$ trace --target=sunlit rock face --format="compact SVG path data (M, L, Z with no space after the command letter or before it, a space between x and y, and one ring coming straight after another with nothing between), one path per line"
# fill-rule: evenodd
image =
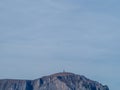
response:
M83 76L74 74L73 73L63 72L62 73L58 73L51 75L43 77L38 79L32 80L13 80L9 79L8 81L8 79L4 80L0 80L0 90L109 90L109 89L105 84L105 86L95 81L90 80Z

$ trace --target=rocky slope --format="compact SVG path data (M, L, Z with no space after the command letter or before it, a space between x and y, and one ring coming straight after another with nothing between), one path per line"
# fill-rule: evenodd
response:
M109 90L109 88L108 87L101 84L95 81L93 81L89 79L86 78L86 77L78 75L72 73L62 72L63 73L58 73L51 75L43 77L38 79L32 80L10 80L8 79L0 80L0 90Z

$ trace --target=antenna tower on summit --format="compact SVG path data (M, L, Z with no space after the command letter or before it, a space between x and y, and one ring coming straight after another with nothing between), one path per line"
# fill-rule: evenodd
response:
M63 70L63 74L65 72L64 68Z

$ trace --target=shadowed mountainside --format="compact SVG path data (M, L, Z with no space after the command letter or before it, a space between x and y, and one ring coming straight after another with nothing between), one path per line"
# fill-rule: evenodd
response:
M18 80L6 79L0 80L0 90L109 90L109 88L105 85L103 85L95 81L90 80L83 76L74 74L73 73L63 72L62 73L58 73L47 76L45 76L41 78L33 80Z

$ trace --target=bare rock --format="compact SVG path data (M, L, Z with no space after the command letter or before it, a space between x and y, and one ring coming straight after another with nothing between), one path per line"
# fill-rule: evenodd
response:
M11 79L7 80L9 79L4 80L0 80L0 90L109 90L109 88L105 85L103 85L95 81L90 80L83 76L74 74L73 73L63 72L62 73L58 73L51 75L43 77L38 79L32 80L9 80Z

